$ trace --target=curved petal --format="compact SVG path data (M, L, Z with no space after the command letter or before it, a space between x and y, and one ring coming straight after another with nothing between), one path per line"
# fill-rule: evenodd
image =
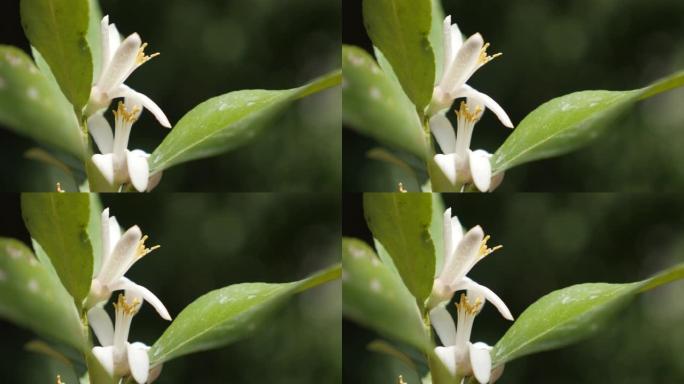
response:
M483 298L493 304L504 318L513 322L514 319L510 311L505 304L502 299L486 286L477 283L466 277L464 280L464 284L461 289L468 289L468 296L474 299L478 297Z
M119 280L135 261L139 242L142 237L142 234L138 226L133 226L124 233L116 244L110 256L102 267L99 276L100 281L105 285L109 286Z
M89 310L87 314L89 323L95 335L102 346L111 346L113 342L114 327L109 316L103 308L99 306L95 306Z
M109 248L108 252L111 254L115 245L121 237L121 229L117 220L113 215L109 219Z
M445 74L449 66L453 60L458 49L459 48L453 48L453 45L451 35L451 16L447 15L443 21L442 31L443 45L443 72L442 77Z
M456 247L463 237L463 228L457 216L453 216L451 219L451 226L452 242L454 245L454 252Z
M146 288L133 282L126 277L122 277L111 286L112 290L126 290L126 296L137 297L141 297L151 305L152 305L160 316L164 319L170 321L171 317L168 311L159 298Z
M101 153L105 154L113 152L113 143L114 139L112 129L110 125L102 114L96 113L87 120L88 130Z
M451 153L453 154L439 154L435 155L434 160L435 162L442 172L452 185L455 185L457 181L457 163L458 155Z
M475 264L478 260L479 251L481 243L484 237L484 232L480 226L475 226L467 232L457 246L454 255L450 260L450 263L446 264L442 275L445 282L451 286L452 291L456 291L453 286L459 283Z
M457 53L460 49L463 43L463 36L461 32L456 23L455 23L450 26L451 50L452 48L451 62L455 59Z
M121 43L121 37L119 32L115 24L110 24L108 28L108 49L109 47L108 56L108 60L104 63L108 63L114 55L118 49Z
M430 129L434 136L440 148L444 154L451 154L456 152L456 137L453 126L446 116L442 114L436 114L429 120Z
M448 93L450 93L461 87L468 79L476 69L480 54L480 51L484 44L482 37L478 32L468 38L462 45L458 51L453 61L445 73L440 84L441 88Z
M444 250L442 266L442 271L448 262L448 261L453 255L454 250L457 243L453 243L452 229L451 208L447 208L443 214L443 242ZM441 275L441 271L438 271L438 275Z
M110 60L109 37L109 16L105 15L101 20L100 25L101 54L101 67L97 73L95 74L94 79L98 79L97 83L101 77L105 67Z
M153 114L160 124L165 127L171 128L171 124L159 106L147 96L139 92L138 92L127 86L122 84L116 90L112 91L111 96L113 98L124 97L131 100L131 102L141 105Z
M471 176L476 187L482 192L486 192L489 190L491 182L491 166L490 159L491 155L487 152L483 150L469 151L469 160Z
M135 189L139 192L145 192L148 186L149 174L149 167L147 159L148 155L142 150L134 150L132 151L126 151L128 171L131 182Z
M468 98L468 104L481 105L491 110L497 117L503 125L509 128L514 128L514 125L502 107L493 99L489 96L476 90L468 85L464 85L459 91L459 96Z
M136 32L129 36L121 43L108 64L104 69L98 85L103 91L107 93L110 98L116 98L108 94L120 86L135 66L136 58L142 43L140 37Z
M127 345L128 361L131 374L138 383L143 384L147 382L149 373L149 357L147 352L149 348L145 344L138 342Z
M491 375L491 358L490 353L491 347L484 343L479 342L469 345L470 359L471 365L475 378L481 383L488 383Z
M114 167L113 154L109 153L105 154L96 154L92 156L92 160L94 164L108 183L110 184L114 184Z
M430 311L430 321L440 340L444 346L454 346L456 343L456 327L453 319L445 307L440 305Z
M110 375L114 375L114 365L113 350L113 346L107 346L105 347L94 347L92 350L93 354L98 360L102 366Z
M447 347L435 347L435 353L452 375L456 375L456 347L452 346Z

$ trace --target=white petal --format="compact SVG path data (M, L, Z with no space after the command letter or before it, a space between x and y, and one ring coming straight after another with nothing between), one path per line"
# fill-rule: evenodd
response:
M448 261L453 255L454 250L457 243L453 242L452 230L451 219L451 208L447 208L443 215L443 232L444 254L443 258L442 269L448 262Z
M484 237L484 232L480 226L475 226L467 232L457 246L454 255L450 260L450 263L446 264L442 274L444 281L448 284L453 285L458 284L463 277L467 274L477 261L481 242ZM455 291L454 287L450 288Z
M112 284L112 290L126 290L126 296L136 297L140 297L152 305L161 317L166 320L171 320L171 316L159 298L146 288L133 282L125 277L121 277L116 283Z
M470 344L470 358L471 364L475 378L481 383L485 383L489 382L491 371L491 358L490 353L491 347L490 347L484 343L479 342L474 344Z
M437 154L434 158L435 162L438 166L444 175L452 185L455 185L457 181L457 155L452 153L453 154Z
M502 299L486 286L477 283L466 277L464 280L464 284L461 289L468 289L468 296L475 300L479 297L485 299L494 305L503 317L508 320L513 321L514 319L510 311L505 304Z
M451 16L447 15L443 21L442 31L443 45L443 75L446 73L447 69L455 56L455 52L457 52L458 48L454 49L452 44L451 31Z
M109 50L109 17L110 16L106 15L101 19L100 26L101 52L101 68L99 68L99 72L94 75L94 79L98 79L100 78L105 66L106 66L110 59Z
M116 282L128 270L135 260L138 244L142 236L142 234L138 226L133 226L124 233L116 244L110 256L100 271L99 278L104 285L109 285Z
M489 96L483 93L478 91L467 85L464 85L458 93L460 96L469 98L468 104L481 105L491 110L497 117L503 125L509 128L513 128L514 126L507 114L499 104Z
M149 371L149 357L147 352L149 348L145 344L138 342L130 344L127 345L127 347L129 368L133 377L138 383L143 384L147 382Z
M134 33L129 36L121 43L103 72L98 86L102 89L103 92L110 93L123 83L126 78L135 67L136 58L141 44L141 40L138 34ZM110 98L116 98L110 95Z
M451 25L450 32L451 43L452 55L451 59L452 61L456 58L456 53L459 51L463 43L463 36L461 32L456 23Z
M102 346L111 346L113 342L114 327L109 316L103 308L99 306L95 306L89 310L87 314L89 323L95 335Z
M441 114L436 114L429 120L430 128L439 146L444 154L451 154L456 152L456 137L453 126L445 115Z
M444 365L449 371L452 375L456 375L456 357L455 353L457 348L453 346L447 347L436 347L435 352Z
M463 228L457 216L453 216L451 219L451 230L452 242L454 245L454 250L457 245L461 240L463 236Z
M489 190L491 182L491 173L490 154L483 150L469 151L469 160L471 175L475 186L482 192L486 192Z
M147 96L134 90L127 86L122 84L115 90L113 90L111 94L113 98L121 97L125 97L131 100L132 103L139 104L151 112L162 126L169 128L171 128L171 124L159 106Z
M491 181L490 187L489 188L489 192L493 192L502 182L503 181L505 172L503 171L502 171L492 176Z
M108 253L112 252L114 247L121 237L121 229L117 220L113 215L109 219L109 248Z
M121 37L119 32L115 24L110 24L108 30L108 37L109 53L108 51L109 58L108 63L114 55L118 49L121 43Z
M106 181L110 184L114 184L114 169L113 154L109 153L107 154L96 154L92 156L92 160L94 164L100 172Z
M110 219L109 214L109 208L105 208L101 214L101 234L102 252L100 264L100 268L102 267L109 255L111 248L110 224L109 223Z
M113 350L113 346L107 346L105 347L94 347L92 350L93 354L98 360L103 367L110 375L114 375L114 365Z
M93 139L101 153L105 154L107 153L111 153L113 149L113 133L110 125L102 114L96 113L89 118L87 123L88 129Z
M440 340L444 346L454 346L456 343L456 327L453 319L445 307L440 305L430 311L430 321Z
M458 51L454 60L447 70L440 84L441 88L447 92L450 93L461 87L468 79L477 67L480 51L484 43L481 34L477 33L467 39L462 45Z
M148 155L144 151L138 150L126 151L128 171L131 182L137 191L141 192L145 192L148 186L149 174L149 167L147 159Z

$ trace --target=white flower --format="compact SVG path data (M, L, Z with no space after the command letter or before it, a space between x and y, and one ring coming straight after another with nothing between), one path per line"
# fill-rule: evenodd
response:
M139 383L151 382L159 375L160 368L155 367L152 374L150 371L148 351L150 347L140 342L128 343L128 337L133 316L137 313L141 305L140 297L127 291L126 295L118 295L118 301L114 304L115 310L115 324L113 325L105 310L101 306L94 307L88 311L88 317L89 323L101 345L91 349L94 355L109 374L116 377L121 377L130 375Z
M462 377L474 375L479 383L488 383L492 377L492 372L490 351L492 347L482 342L471 343L470 338L474 320L484 304L483 297L474 292L468 292L468 294L461 294L460 301L457 305L458 327L454 322L451 316L444 306L439 306L430 311L430 320L443 346L435 348L435 353L452 375Z
M445 115L437 114L430 119L430 129L443 153L434 156L434 161L447 179L457 190L468 184L473 183L481 192L493 191L501 182L503 178L503 171L493 177L490 160L492 155L486 151L479 149L474 151L470 150L470 144L474 127L481 117L485 107L477 97L470 97L467 102L461 102L459 109L456 113L457 117L457 134L452 125Z
M117 186L129 183L139 192L143 192L155 186L161 176L160 172L156 173L159 177L150 177L148 160L149 154L139 149L129 151L127 148L132 126L138 118L142 108L138 105L129 106L128 99L126 103L119 102L118 107L114 112L115 124L114 135L108 121L100 114L95 114L88 119L88 128L101 153L92 156L92 160L108 183Z
M433 283L433 290L428 302L430 308L439 306L443 302L450 300L455 292L461 290L468 290L470 297L481 297L491 302L498 310L503 317L509 320L513 320L513 316L503 301L492 291L488 288L475 282L466 276L479 260L502 247L487 248L487 242L490 236L485 236L481 226L475 226L464 234L460 223L457 217L451 217L451 208L447 208L443 216L443 232L444 250L443 265L437 277Z
M131 227L122 235L116 217L109 217L109 208L103 211L101 216L102 244L102 261L100 269L92 281L89 295L87 300L86 307L93 307L98 303L108 300L113 291L126 290L127 294L142 298L153 306L160 316L167 320L171 320L169 313L161 301L148 289L129 280L124 275L136 261L160 246L146 248L144 243L148 236L143 236L138 226Z
M454 100L458 98L468 98L475 97L480 100L484 105L495 113L503 125L512 128L513 124L502 108L489 96L474 89L466 84L475 71L499 55L499 53L489 57L486 52L490 43L484 43L482 36L478 33L471 36L464 42L461 33L456 24L451 25L451 16L447 16L443 23L443 48L444 56L442 77L434 88L432 101L428 111L430 117L450 107Z
M144 50L147 44L142 42L140 36L135 32L122 41L115 25L109 23L109 16L104 16L101 22L101 31L102 52L101 69L96 81L91 90L89 102L86 108L86 116L90 116L103 109L108 107L112 100L116 98L127 98L149 110L163 126L170 128L171 124L159 106L144 94L138 92L123 84L135 69L157 55L156 53L149 56L145 55Z

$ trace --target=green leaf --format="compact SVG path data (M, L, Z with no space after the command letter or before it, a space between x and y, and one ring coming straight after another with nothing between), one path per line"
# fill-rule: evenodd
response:
M300 281L279 284L261 283L246 283L233 285L209 292L197 299L183 310L150 349L149 353L151 367L185 354L221 347L248 336L261 326L270 316L290 298L296 294L319 285L340 278L342 267L338 264Z
M57 87L53 85L47 77L39 71L30 58L21 50L13 46L0 45L0 123L6 126L17 133L35 140L41 143L67 152L79 158L83 157L83 149L78 122L70 106Z
M98 0L89 0L89 16L88 29L86 37L92 55L93 71L93 78L95 79L97 74L99 74L101 70L101 46L100 25L102 17L102 12Z
M541 298L526 309L498 342L492 353L494 366L499 365L528 354L562 347L586 338L596 333L604 326L609 323L612 317L638 294L670 282L684 278L684 264L679 264L651 278L639 282L622 284L594 283L579 284L555 291Z
M80 350L84 349L85 341L81 327L78 313L69 295L56 277L48 272L46 268L36 260L29 248L18 240L6 238L0 238L0 316L20 326L30 329L38 334L70 345Z
M391 257L404 283L420 304L430 295L434 278L435 266L435 250L429 231L432 213L432 205L431 194L425 193L366 193L363 198L364 212L368 226L376 239L380 241Z
M90 240L93 251L93 272L98 271L100 267L102 255L102 249L101 216L103 209L99 195L95 193L91 193L89 196L89 220L87 230L88 236Z
M343 307L344 315L355 321L376 331L383 335L409 344L423 351L429 351L432 347L429 337L424 330L418 305L397 274L393 273L386 265L381 262L371 248L361 240L350 238L342 238L342 260L344 272L343 285Z
M22 215L27 228L32 236L46 252L63 285L72 296L78 308L89 291L92 277L93 265L92 247L86 230L89 220L89 195L80 193L26 193L21 196Z
M419 118L409 100L398 85L393 82L390 74L383 72L369 54L359 47L344 45L342 49L343 95L343 117L344 123L362 134L369 136L384 144L407 151L421 158L425 158L425 150L422 130Z
M20 7L22 24L25 34L30 42L42 55L49 65L64 94L78 112L88 102L92 80L93 70L91 54L86 37L88 31L89 15L88 0L21 0Z
M638 101L668 90L684 85L684 71L674 74L651 85L641 89L626 91L606 91L602 90L577 92L556 98L543 104L524 118L494 155L492 159L493 173L498 173L523 163L564 154L587 145L605 131L617 117L630 108Z
M431 28L429 38L434 54L434 56L436 79L441 78L443 70L443 21L445 17L444 11L440 0L431 0Z
M338 69L301 87L287 90L242 90L212 98L198 105L181 118L176 125L155 150L150 158L150 174L163 170L179 163L224 153L246 143L256 136L262 129L273 122L274 118L294 101L339 84L341 80L341 74Z
M380 49L391 64L405 92L419 111L423 110L431 100L435 76L434 55L428 38L431 28L431 0L364 0L363 5L363 11L364 23L368 34L374 45Z

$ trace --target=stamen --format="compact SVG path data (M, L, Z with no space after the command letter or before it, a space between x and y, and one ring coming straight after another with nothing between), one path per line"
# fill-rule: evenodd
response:
M61 381L61 376L58 374L56 378L56 384L65 384L65 383Z
M403 375L399 375L398 379L397 384L407 384L404 380Z
M460 105L459 110L455 112L458 118L463 118L469 122L474 122L479 120L483 111L481 106L478 104L472 112L465 101L461 101Z
M398 185L398 191L401 193L406 193L407 191L404 186L402 182L399 182Z
M474 302L470 302L466 294L461 294L460 298L459 303L455 304L457 310L464 310L467 314L471 315L475 315L479 312L482 307L483 303L481 298L479 296Z
M490 238L491 237L487 234L481 242L479 252L479 260L499 249L503 248L503 246L501 245L494 246L493 248L488 248L487 243Z
M483 47L481 48L480 53L478 60L478 65L483 65L487 63L497 57L501 56L503 54L499 52L493 55L489 56L486 51L490 44L491 43L485 43Z
M146 248L144 242L148 239L148 235L144 235L139 242L138 245L136 252L136 258L139 259L143 257L153 251L161 247L159 246L161 245L156 245L149 248Z
M150 55L149 56L145 55L144 51L148 44L149 43L143 43L139 49L136 58L136 65L140 66L156 56L160 55L159 51Z
M61 188L61 184L62 183L58 182L56 184L56 190L58 193L62 193L66 192Z
M136 314L139 308L141 303L139 299L135 298L132 303L128 304L126 299L123 294L119 294L117 302L113 304L116 311L122 311L126 315L132 315Z
M132 123L136 121L140 115L141 109L139 105L135 105L131 111L128 111L128 109L123 102L119 101L117 108L113 113L116 120L120 118L127 122Z

